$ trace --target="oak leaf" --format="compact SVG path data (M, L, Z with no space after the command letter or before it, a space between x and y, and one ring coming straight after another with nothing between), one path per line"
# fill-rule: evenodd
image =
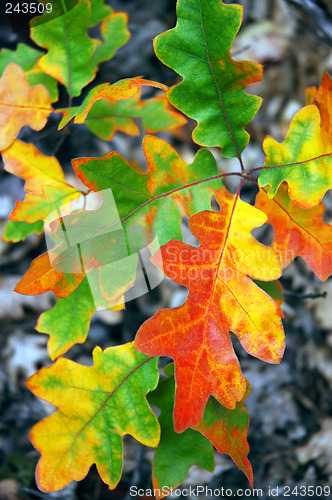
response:
M28 236L34 233L41 234L43 231L44 225L44 221L37 221L34 223L30 224L24 221L11 221L9 220L6 226L4 231L3 236L4 241L18 242L24 240Z
M29 269L15 287L15 291L22 294L31 295L38 295L52 290L58 298L62 298L66 297L72 293L84 279L85 275L84 273L62 273L57 271L52 265L50 260L49 253L45 253L34 259Z
M139 135L139 129L133 119L141 118L143 127L150 133L154 133L158 131L169 130L180 126L186 123L186 119L179 113L170 107L166 96L160 96L142 101L140 89L134 96L128 99L111 101L100 100L94 103L84 122L89 130L102 139L107 140L111 140L117 130L132 135ZM59 128L62 128L66 122L72 118L79 108L75 108L58 110L64 113L64 117Z
M150 355L170 355L175 361L176 394L174 412L175 431L180 432L189 427L196 427L201 423L208 398L213 395L224 408L232 409L242 399L246 390L246 384L229 337L230 330L236 335L247 352L267 362L279 363L284 349L284 333L276 305L270 297L253 283L252 278L266 281L278 279L282 271L276 251L259 243L250 233L256 227L264 224L267 218L265 214L240 200L238 195L232 195L225 190L215 193L221 212L204 211L189 218L189 227L192 233L200 242L200 247L195 248L173 239L152 257L152 262L163 268L166 275L189 290L188 299L183 306L170 310L161 310L139 328L135 342L135 348Z
M16 63L10 63L4 71L0 81L0 151L4 150L12 144L22 127L28 125L35 130L39 131L46 125L48 117L52 111L51 100L48 92L43 85L29 86L23 70Z
M331 118L330 103L332 99L332 86L331 79L326 72L316 95L316 105L312 104L305 107L298 112L293 119L284 142L280 143L268 136L263 143L263 148L266 154L266 159L259 177L259 185L266 188L269 197L273 198L277 192L280 185L285 181L288 185L290 198L295 203L304 208L312 208L318 204L328 189L332 188L332 153Z
M45 73L39 68L38 63L39 59L43 56L44 53L20 42L15 49L16 50L2 49L0 53L0 74L2 74L3 70L12 62L20 66L24 71L29 85L33 86L39 84L43 84L49 92L52 102L58 101L58 96L57 81Z
M129 243L133 253L150 242L156 233L161 244L166 242L174 235L181 238L180 222L184 215L191 215L197 211L209 207L209 200L212 195L214 187L220 179L213 155L206 150L200 150L192 164L187 165L170 145L164 141L153 136L149 136L144 139L143 147L149 168L147 172L129 164L122 156L114 152L102 158L82 158L73 161L74 170L85 185L96 192L111 190L117 213L113 214L112 210L103 203L98 210L83 212L63 217L61 222L55 221L51 226L55 234L61 237L62 224L75 242L83 233L85 241L81 242L79 252L62 244L51 252L57 269L61 272L80 272L82 259L87 273L97 265L110 260L111 252L115 257L123 253L112 242L112 235L125 248ZM115 231L110 232L115 227L126 231L126 241L120 234L117 238ZM133 279L127 272L129 282Z
M287 183L283 183L279 188L277 193L273 199L269 198L264 190L260 190L256 198L256 207L264 212L268 218L267 222L273 226L274 230L274 238L272 247L279 255L282 268L286 267L296 256L300 256L306 261L318 278L324 281L332 274L332 229L331 225L324 223L323 218L325 208L322 203L310 209L304 209L291 201L288 195Z
M90 324L91 319L96 309L95 302L92 296L89 284L86 277L73 292L67 297L58 299L55 306L50 310L45 312L39 317L36 328L38 332L49 334L48 351L52 360L63 354L73 345L77 343L83 343L86 339Z
M103 281L100 276L98 281L98 270L94 269L89 275L82 280L80 275L78 287L73 289L77 282L72 281L73 286L64 293L58 285L64 283L58 282L56 287L51 289L60 297L53 308L41 314L36 325L36 330L41 333L49 334L49 338L47 346L50 357L53 360L65 353L76 343L82 343L86 340L89 330L91 319L98 306L108 309L119 310L124 308L124 299L118 301L117 307L114 307L113 302L109 303L100 289L100 282L104 285ZM109 277L111 282L114 280L114 273Z
M93 0L93 2L91 2L91 12L89 22L89 27L93 27L94 26L100 22L105 18L111 15L113 11L111 7L109 5L105 5L105 0Z
M158 445L160 434L158 421L148 405L145 395L157 386L159 375L157 365L157 358L153 359L136 352L131 343L102 350L97 346L93 352L93 366L89 367L81 365L67 359L61 358L50 367L42 369L28 380L27 386L33 393L58 407L55 413L35 425L31 431L30 438L34 446L41 452L42 456L37 466L36 477L39 488L45 492L58 491L74 480L79 481L85 477L94 462L102 479L111 488L115 488L120 479L122 470L122 435L129 434L145 445L154 447Z
M323 139L328 147L332 148L332 80L328 73L329 72L325 72L322 79L320 86L315 95L315 103L320 111L322 131Z
M102 40L97 40L97 44L90 61L90 66L93 68L97 67L101 62L110 60L118 49L126 43L130 37L130 33L127 29L127 14L123 13L112 13L103 19L100 28Z
M125 100L129 99L139 92L142 85L151 86L165 90L169 88L164 85L157 82L146 80L141 77L127 79L121 80L111 85L110 83L103 83L93 88L88 94L81 105L81 106L68 109L61 109L57 111L60 112L64 115L59 125L59 129L63 128L69 121L75 117L74 122L77 123L84 123L93 105L99 100L105 100L112 104L116 101Z
M175 107L199 123L193 133L193 140L201 145L211 147L220 146L225 157L239 156L249 142L249 135L243 128L250 122L260 106L261 98L244 93L246 86L260 80L262 75L262 67L256 63L244 61L239 62L232 59L230 51L233 40L239 29L242 17L242 8L238 5L227 5L219 0L179 0L177 4L177 24L175 28L160 35L155 39L155 52L159 59L182 76L184 81L168 90L168 98Z
M68 184L65 179L61 166L55 157L46 156L36 149L34 145L25 143L17 139L11 146L2 152L5 168L9 172L22 178L26 181L24 188L27 192L25 200L16 202L16 207L11 213L9 217L11 221L24 221L31 224L41 220L45 220L49 215L55 212L57 217L60 216L56 211L68 203L78 198L82 193Z
M42 24L38 24L38 17L36 22L32 20L31 37L34 42L41 47L47 49L47 53L39 61L40 68L47 74L51 76L64 85L65 85L71 97L79 96L83 87L95 78L95 70L89 66L89 62L95 49L97 42L87 36L87 30L90 14L90 2L82 0L64 14L56 17Z
M181 239L181 220L184 215L190 215L209 206L209 200L220 180L215 160L209 151L201 150L191 165L187 165L170 145L160 139L150 136L144 140L144 149L149 167L148 173L127 163L121 155L113 153L103 158L87 158L75 160L73 164L76 172L87 186L95 190L111 188L116 204L116 221L111 220L114 207L110 205L105 197L99 209L72 213L54 221L50 226L59 245L49 253L53 268L48 260L42 278L43 284L35 282L34 272L29 271L20 283L17 290L26 293L41 293L55 286L58 276L76 274L80 277L88 273L90 288L82 283L71 298L72 288L67 294L63 288L53 290L56 295L67 298L59 301L54 309L44 314L38 323L37 330L50 334L49 351L52 359L65 352L75 343L84 341L88 332L89 321L97 305L108 308L123 304L123 294L134 284L139 251L154 238L155 228L161 245L175 235ZM72 311L84 303L86 321L79 322ZM121 256L126 257L129 245L131 258L118 262ZM33 264L33 269L40 268L39 257ZM91 274L99 267L99 277L95 274L91 281ZM86 288L86 298L80 293ZM150 251L155 251L159 246L153 246ZM108 271L113 261L115 266Z

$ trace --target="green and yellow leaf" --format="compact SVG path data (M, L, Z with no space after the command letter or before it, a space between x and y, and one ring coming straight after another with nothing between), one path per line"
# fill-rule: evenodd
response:
M19 43L14 51L6 49L2 49L0 53L0 75L8 65L13 62L21 67L25 73L29 85L33 86L38 84L42 84L46 87L50 94L51 100L53 102L57 101L58 95L57 81L45 73L39 68L38 63L39 60L44 53L29 46L22 43Z
M117 130L130 135L139 135L139 129L133 119L141 119L143 127L150 133L171 129L182 126L187 121L184 117L169 106L166 96L160 96L146 100L141 100L141 90L129 99L115 101L110 101L100 100L94 103L85 120L86 127L103 140L111 140ZM66 115L66 122L74 116L71 110L60 110Z
M47 54L42 57L39 61L39 67L46 73L64 85L65 85L70 96L74 97L80 95L82 88L95 78L95 70L90 67L90 60L95 49L96 45L96 41L87 36L87 31L90 15L90 2L84 0L80 0L75 6L64 14L54 18L42 24L32 22L31 37L34 42L41 47L47 49Z
M89 367L61 358L51 367L42 369L28 380L27 386L33 393L58 407L55 413L35 425L31 432L30 437L33 444L42 454L36 473L37 483L40 489L45 492L58 491L73 481L79 481L85 477L94 462L102 479L111 488L115 488L120 479L122 471L122 435L129 434L145 445L154 447L158 445L160 434L158 421L146 401L146 394L157 386L159 376L156 358L150 358L135 351L131 343L120 346L109 348L103 351L97 346L93 352L93 366Z
M290 199L298 205L304 208L312 208L319 204L327 190L332 188L332 157L331 112L332 88L331 79L326 72L316 96L316 104L309 105L300 110L293 119L284 142L280 143L268 136L263 143L263 148L266 154L266 159L261 171L259 179L259 185L266 188L269 197L274 198L281 184L286 181L288 185Z
M101 24L101 32L102 40L97 40L97 44L89 65L93 68L98 66L102 62L109 60L114 56L115 52L129 40L130 34L127 28L127 15L124 13L114 13L114 12L104 19Z
M55 212L54 219L60 215L60 210L65 204L78 198L82 193L71 186L66 181L61 166L55 157L46 156L36 149L33 144L29 144L16 140L11 146L2 152L5 168L9 172L22 178L26 181L24 188L27 192L25 200L16 202L16 206L9 217L11 221L24 221L31 224L41 220L45 221L48 216Z
M65 353L71 346L77 343L83 343L86 339L90 324L91 319L96 309L94 298L93 299L88 281L86 277L73 292L68 297L64 298L58 299L55 306L50 310L45 312L39 317L36 329L39 332L49 334L48 349L51 359L53 360Z

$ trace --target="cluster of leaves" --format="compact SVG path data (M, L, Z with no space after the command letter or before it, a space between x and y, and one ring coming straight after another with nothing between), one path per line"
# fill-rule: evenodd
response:
M247 86L262 79L262 67L257 63L233 60L229 51L242 19L241 6L224 4L221 0L177 0L177 27L158 36L155 41L156 57L183 77L180 83L170 88L138 77L92 88L79 107L71 107L71 102L95 76L99 63L109 59L128 38L125 14L115 12L101 0L78 0L64 15L55 15L46 22L31 20L31 37L46 53L20 44L14 52L3 49L0 55L1 76L0 83L0 148L6 170L25 179L26 198L16 203L4 235L8 241L20 241L33 232L41 233L46 218L55 248L37 258L15 289L20 294L40 294L51 290L59 298L54 308L40 315L36 329L49 335L48 350L54 364L32 376L26 384L38 396L57 406L58 410L32 428L31 441L42 454L37 467L37 481L41 491L55 491L85 476L94 462L103 480L113 489L120 480L122 468L122 436L128 433L147 446L157 447L153 464L153 487L175 487L181 483L193 463L212 471L214 467L213 448L229 455L253 484L253 476L248 454L247 432L249 419L243 404L250 390L233 349L230 334L235 335L248 353L268 363L280 363L284 348L279 276L294 257L301 256L322 281L332 275L332 228L323 221L324 206L321 201L326 191L332 187L332 80L326 72L319 89L309 89L306 106L297 113L282 144L269 137L264 140L265 164L246 171L241 155L250 140L245 128L260 107L260 98L245 92ZM61 357L73 344L84 342L96 307L121 308L135 280L139 250L149 244L151 260L166 276L189 289L187 302L174 309L162 310L142 325L132 343L93 352L94 365L88 368ZM58 160L15 138L24 124L41 131L51 112L63 114L59 129L71 122L84 124L101 139L110 140L116 131L137 135L136 118L149 133L142 145L149 169L143 170L114 151L101 158L75 158L72 167L87 189L81 191L67 183ZM200 147L192 164L187 165L170 144L152 134L184 125L186 115L197 122L192 138ZM223 156L238 158L242 172L228 174L218 171L215 159L207 147L218 148ZM64 212L64 206L92 192L101 193L102 205L97 208ZM269 248L252 237L252 230L266 223L273 225L275 238ZM254 207L240 199L243 182L254 182L259 188ZM199 248L182 243L181 219L188 215L190 232L199 240ZM106 191L111 189L119 219L105 223ZM54 110L58 81L67 88L69 107ZM236 194L232 194L221 184L225 175L238 175L241 179ZM158 356L172 356L173 360L159 383ZM142 101L141 86L159 87L163 94ZM87 28L100 23L100 41L89 38ZM132 258L121 265L122 246ZM161 408L159 420L149 405ZM218 211L211 210L211 198L220 206Z

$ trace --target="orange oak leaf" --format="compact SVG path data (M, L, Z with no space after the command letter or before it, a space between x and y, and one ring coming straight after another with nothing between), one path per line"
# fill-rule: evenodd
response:
M31 87L28 83L23 70L19 66L14 63L10 63L4 71L0 81L0 151L4 150L10 146L23 126L28 125L35 130L39 131L46 125L49 114L52 112L51 99L47 89L41 84Z
M267 222L274 227L274 240L272 246L279 255L280 261L283 268L287 266L296 256L301 256L308 264L316 275L324 282L332 273L332 226L323 222L323 215L326 207L321 203L312 209L304 209L291 201L288 195L287 184L283 182L274 198L270 199L267 195L264 189L259 192L256 198L256 207L264 212L268 218Z
M81 124L85 122L86 118L94 103L101 99L113 103L120 100L126 100L137 94L140 90L142 85L155 87L165 91L169 89L166 85L153 81L146 80L139 76L139 77L121 80L111 85L110 83L104 83L93 88L84 100L80 107L73 110L59 110L64 116L59 125L59 129L63 128L73 117L75 117L74 122Z
M232 195L224 189L215 192L217 202L221 208L220 212L203 211L189 218L189 227L192 233L200 242L200 247L195 248L173 239L161 248L152 258L152 262L163 269L167 276L189 289L188 300L180 307L170 310L162 310L142 325L137 334L135 348L146 354L171 356L175 362L176 393L174 411L174 428L179 433L190 427L197 428L201 421L208 398L211 394L225 407L231 409L243 398L246 388L246 383L242 373L229 336L230 331L236 335L247 352L267 362L279 364L284 350L284 334L276 304L265 292L255 285L252 279L267 281L277 279L282 272L277 254L274 250L259 243L250 233L254 228L265 223L267 215L240 200L239 195Z
M332 146L332 80L328 73L325 72L322 79L320 86L315 96L315 103L318 107L320 112L322 122L321 120L323 140L325 140L326 146Z
M15 287L15 291L24 295L37 295L52 290L58 298L62 298L66 297L74 291L85 277L85 273L75 273L71 274L67 273L61 273L57 271L52 267L48 253L44 253L35 259L27 272Z

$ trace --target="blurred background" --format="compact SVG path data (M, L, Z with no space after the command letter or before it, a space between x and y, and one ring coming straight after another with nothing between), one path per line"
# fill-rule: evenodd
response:
M267 365L247 355L236 341L235 346L244 374L250 381L253 390L246 403L251 420L249 432L250 458L253 467L256 488L262 488L266 499L269 487L279 486L279 497L283 492L282 486L332 485L332 281L321 284L302 259L297 258L285 271L282 281L285 290L284 321L287 343L284 359L279 367ZM130 484L151 489L151 465L154 451L143 447L130 437L125 437L124 473L121 482L114 491L109 491L101 481L94 467L81 483L74 483L60 492L46 495L40 492L34 483L34 470L39 455L29 442L28 435L32 425L52 411L50 406L36 399L25 386L26 379L40 368L51 363L46 348L47 336L34 331L39 314L54 305L54 295L26 296L16 294L13 289L33 260L45 250L44 236L32 235L21 243L13 244L0 241L0 500L29 499L56 499L76 500L128 499ZM244 12L243 25L233 47L234 58L257 61L264 65L263 81L248 90L264 98L263 105L248 129L252 141L243 155L247 168L259 167L265 161L261 145L266 134L283 141L292 117L305 104L305 87L318 86L325 70L332 72L332 4L331 0L243 0ZM171 85L179 81L177 75L158 61L154 54L152 40L158 34L175 25L175 0L112 0L108 2L116 11L128 12L131 38L112 60L101 65L97 77L72 104L79 104L91 87L103 82L114 82L123 78L139 75ZM178 306L186 300L186 290L166 279L157 288L148 294L128 303L124 311L100 311L94 316L87 343L73 347L66 355L79 363L90 364L92 350L96 344L103 348L131 341L140 325L160 308ZM61 163L69 182L72 177L71 158L87 156L99 156L115 150L144 167L144 158L141 147L142 139L117 133L110 143L100 140L81 125L70 125L68 134L57 130L59 119L52 114L46 127L37 133L26 127L20 133L20 139L34 143L44 154L55 154ZM229 457L216 453L216 470L211 474L193 466L184 484L189 485L205 484L212 488L249 488L248 482ZM23 181L0 168L0 237L16 200L24 199ZM178 132L157 134L171 143L187 162L193 159L196 147L191 140L192 122ZM6 19L1 19L0 48L15 49L17 43L23 42L33 46L28 31L13 32ZM323 201L326 206L325 221L332 223L332 197L328 192ZM223 171L239 169L236 160L224 160L219 157L218 162ZM264 227L255 235L263 242L271 242L272 235L269 227ZM254 202L255 188L248 184L244 190L245 201ZM65 107L67 103L66 91L61 87L59 101L54 107ZM232 191L235 187L231 182L228 186Z

